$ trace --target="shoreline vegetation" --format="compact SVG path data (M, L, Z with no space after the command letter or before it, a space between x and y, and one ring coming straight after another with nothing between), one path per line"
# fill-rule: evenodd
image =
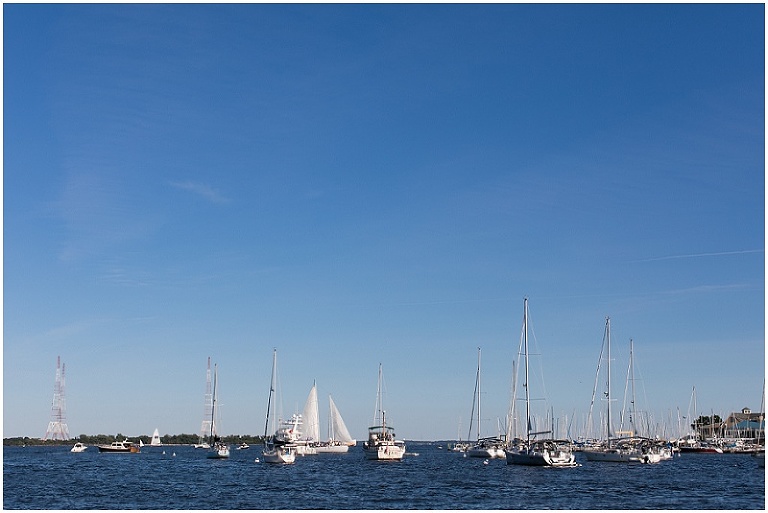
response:
M3 446L40 446L71 445L78 442L88 445L108 445L116 440L121 441L126 439L137 444L141 441L145 446L150 444L152 435L128 436L119 433L115 435L97 434L99 435L91 435L82 434L67 440L45 440L33 437L12 437L3 439ZM179 434L177 435L165 435L161 437L162 445L193 445L201 442L198 434ZM230 444L259 444L263 443L263 436L241 435L229 435L221 437L223 442Z

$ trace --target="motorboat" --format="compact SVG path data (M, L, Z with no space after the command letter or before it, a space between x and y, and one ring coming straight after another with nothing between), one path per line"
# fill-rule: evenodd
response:
M118 441L114 441L109 445L98 445L99 452L112 453L140 453L140 448L131 442L126 439L122 442Z
M393 460L397 461L402 460L406 450L405 442L401 440L397 440L393 427L386 425L386 414L382 406L382 368L380 363L379 370L377 401L377 408L379 424L369 428L369 433L368 440L363 443L363 450L366 458L370 460Z
M80 442L78 442L71 448L70 452L77 453L83 452L87 449L86 445Z

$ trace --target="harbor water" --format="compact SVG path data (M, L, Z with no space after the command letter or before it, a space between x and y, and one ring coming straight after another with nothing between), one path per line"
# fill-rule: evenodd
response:
M447 451L436 444L409 442L406 458L400 462L366 461L359 446L340 456L334 454L299 457L294 465L279 466L262 463L260 447L232 451L228 460L208 460L204 451L185 446L143 447L140 454L105 454L92 447L82 453L70 453L70 447L3 447L3 509L153 509L157 510L268 509L377 509L480 509L484 510L505 509L765 509L765 473L754 456L743 454L684 454L654 465L589 462L580 452L576 460L583 465L575 468L548 468L507 465L504 459L482 460Z

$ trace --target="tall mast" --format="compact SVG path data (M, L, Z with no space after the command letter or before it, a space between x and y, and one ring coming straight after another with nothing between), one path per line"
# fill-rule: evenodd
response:
M695 440L699 440L698 421L696 399L695 384L692 390L693 410L693 414L694 422L693 424Z
M762 393L760 410L758 420L759 420L759 424L757 440L757 444L760 445L760 435L763 434L764 436L764 428L765 426L764 421L765 409L764 411L765 401L765 377L764 380Z
M210 439L210 443L214 443L215 427L215 413L216 393L217 371L217 363L214 366L214 372L213 385L211 413Z
M609 448L611 443L612 426L611 419L611 359L610 328L610 317L606 317L606 330L607 352L607 393L606 391L607 399L607 435Z
M373 420L373 425L379 424L383 426L384 422L383 392L382 391L382 365L380 362L379 367L377 383L377 391L376 402Z
M530 410L529 381L529 371L528 348L528 298L524 297L524 322L523 320L524 329L523 333L524 339L524 352L525 364L524 383L526 403L526 430L528 443L530 443L531 426L530 417Z
M265 428L265 432L264 436L266 440L268 432L271 405L272 397L275 391L275 380L276 358L276 349L273 349L273 360L272 371L268 401L266 416Z
M630 339L630 354L629 358L630 364L631 394L631 399L630 424L630 428L633 432L633 436L638 436L637 430L635 427L635 422L637 421L636 414L636 405L634 369L633 350L633 341L634 340Z
M477 387L477 429L478 441L481 437L481 382L480 378L481 374L481 349L482 348L478 347L478 356L477 375L476 379Z
M378 380L378 384L377 386L379 398L379 404L381 416L381 423L384 433L386 433L385 418L385 411L383 403L383 379L382 375L383 371L381 362L379 366Z

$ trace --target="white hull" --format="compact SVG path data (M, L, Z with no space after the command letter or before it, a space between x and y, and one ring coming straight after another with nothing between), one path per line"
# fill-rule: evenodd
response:
M347 453L350 447L346 445L331 445L329 446L319 446L315 449L317 454L336 454Z
M662 458L661 454L651 452L643 454L641 451L608 449L609 450L596 450L584 451L589 461L611 462L620 463L656 463L660 462Z
M295 448L282 446L284 447L276 447L271 449L263 448L263 458L266 463L277 464L292 464L295 462L296 454Z
M230 457L230 451L228 447L226 448L221 448L208 452L206 456L210 459L225 459Z
M363 448L366 458L370 460L402 460L405 453L405 446L403 442L398 441L393 443L378 443L370 446L366 443Z
M302 445L300 444L296 446L296 451L297 455L301 456L314 455L318 454L317 447L310 445Z
M88 447L83 444L78 442L74 445L70 451L71 452L77 453L84 452L87 448Z
M513 451L506 451L506 456L507 464L525 465L532 466L552 466L569 467L576 466L575 457L570 451L558 451L527 449Z

